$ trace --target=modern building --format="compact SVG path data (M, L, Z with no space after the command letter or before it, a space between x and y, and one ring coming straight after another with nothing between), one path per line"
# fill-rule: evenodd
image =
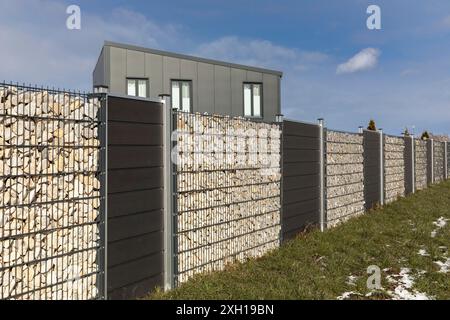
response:
M247 117L262 119L266 121L275 121L276 115L280 114L280 85L282 72L174 53L110 42L105 42L93 74L93 84L95 92L104 91L116 94L136 96L157 99L162 93L171 95L172 106L184 111Z

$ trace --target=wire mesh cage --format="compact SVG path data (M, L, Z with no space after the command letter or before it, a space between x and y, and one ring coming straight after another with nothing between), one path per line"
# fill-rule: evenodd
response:
M177 112L174 115L174 125L176 129L176 164L174 172L176 189L174 222L175 228L175 270L177 283L183 282L196 273L223 269L229 263L263 255L268 251L279 246L280 239L281 181L280 159L281 133L280 124L276 124L250 121L246 119Z
M37 299L41 300L84 299L100 299L104 293L104 214L105 200L104 193L105 123L99 97L91 97L84 93L21 85L1 83L0 88L0 288L0 299Z

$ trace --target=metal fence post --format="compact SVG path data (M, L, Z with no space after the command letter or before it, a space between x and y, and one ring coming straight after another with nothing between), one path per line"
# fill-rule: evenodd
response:
M448 142L446 141L444 141L444 176L447 181L448 177L448 152L447 148L448 146Z
M384 205L384 192L385 188L384 183L384 142L383 129L379 128L380 143L380 160L380 205Z
M324 176L324 138L324 119L318 119L319 131L319 182L320 196L319 200L320 226L322 233L325 228L325 199Z
M279 238L280 242L280 246L281 246L284 240L283 233L283 221L284 213L283 215L284 204L284 190L283 192L284 186L284 115L282 114L278 114L277 113L275 123L279 124L281 132L280 143L280 225L281 225Z
M174 286L174 250L173 217L173 187L174 189L173 180L173 174L171 157L172 147L173 115L170 100L170 96L166 95L160 95L163 106L164 128L164 133L163 137L164 141L164 160L163 164L164 180L164 259L164 290L171 290Z
M431 184L434 184L435 180L434 167L434 141L432 138L430 141L431 145L430 149L431 151Z
M416 177L415 170L415 137L412 135L410 135L411 141L411 158L412 174L412 193L415 193L416 189L415 182Z

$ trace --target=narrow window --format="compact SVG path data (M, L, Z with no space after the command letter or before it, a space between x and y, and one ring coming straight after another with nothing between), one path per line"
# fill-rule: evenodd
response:
M149 96L148 87L149 89L149 83L148 79L133 79L129 78L128 80L127 78L127 95L131 96L135 96L139 97L146 98Z
M179 110L186 112L192 112L192 81L172 80L172 107Z
M258 83L244 83L244 116L249 117L262 117L262 85Z

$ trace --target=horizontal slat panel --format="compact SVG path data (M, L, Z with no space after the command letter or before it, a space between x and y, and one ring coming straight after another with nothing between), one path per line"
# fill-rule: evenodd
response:
M319 184L319 179L318 175L311 175L284 177L283 189L284 191L288 191L294 189L304 188L309 187L317 187Z
M158 189L156 190L151 190L135 191L122 193L110 194L108 197L108 217L114 217L138 213L141 212L158 210L158 209L162 208L163 202L163 189Z
M284 206L283 211L283 215L284 219L289 219L295 216L303 215L308 213L309 212L314 211L318 213L319 207L319 199L314 199L316 200L305 201L289 204Z
M110 269L121 264L151 255L157 253L157 255L162 254L163 240L163 233L159 231L148 234L114 242L108 244L108 265ZM138 280L141 278L137 277L131 280ZM154 272L158 272L158 270L154 268Z
M310 225L314 225L318 224L319 220L319 217L317 212L310 212L303 215L294 216L288 219L284 220L284 223L283 234L288 234L293 232L296 233L302 232L306 226Z
M319 139L317 138L308 137L294 136L290 136L286 137L285 135L285 138L283 142L284 143L283 147L289 149L295 149L318 150L319 148Z
M131 299L135 297L141 298L145 296L152 291L157 287L161 287L163 282L163 274L161 273L154 276L147 278L128 285L123 286L123 287L110 290L108 294L109 299L118 300L122 300Z
M294 136L313 137L318 138L319 136L319 126L317 125L298 123L290 121L285 121L284 124L284 135L287 136Z
M285 149L284 152L284 162L286 163L301 162L301 163L306 162L318 162L319 160L319 151L317 150L299 150Z
M113 193L135 191L145 190L157 188L161 187L162 183L163 175L162 168L145 168L141 169L134 169L112 170L109 172L108 181L108 192Z
M135 260L115 266L108 268L108 291L116 288L120 288L130 284L138 282L139 280L149 278L154 276L160 274L163 269L163 253L158 253L139 259Z
M109 219L108 224L108 241L112 242L132 237L135 237L162 230L163 226L162 222L163 220L163 215L161 209L156 211L146 212L138 214L128 215L118 217Z
M163 108L161 103L115 97L110 96L108 99L108 121L119 121L155 124L163 124Z
M319 174L319 168L320 166L318 162L306 162L302 163L287 163L283 165L283 173L285 177L289 176L302 175L306 175Z
M291 190L284 191L283 196L283 201L285 205L289 204L308 200L317 199L319 198L319 190L321 190L317 187L310 187L306 188Z
M159 167L163 165L163 148L155 146L110 146L108 152L108 165L109 169L143 168L144 167Z
M155 125L141 124L131 123L113 122L109 122L108 127L108 141L109 145L138 145L159 146L163 146L162 129L162 125Z

